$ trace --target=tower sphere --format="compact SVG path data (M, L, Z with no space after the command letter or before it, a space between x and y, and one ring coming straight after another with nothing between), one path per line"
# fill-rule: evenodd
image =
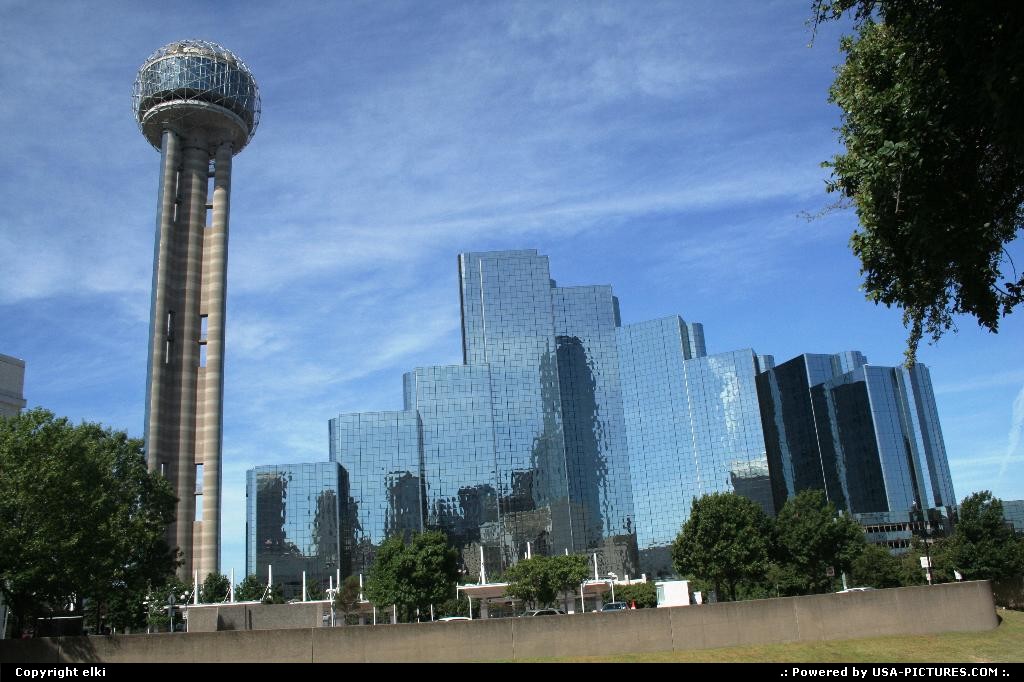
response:
M151 144L159 151L163 130L169 129L184 137L201 136L206 144L232 143L232 153L237 154L252 138L260 120L261 105L258 87L249 69L242 60L225 48L213 42L198 40L182 40L167 44L149 56L140 68L133 86L132 105L140 130Z

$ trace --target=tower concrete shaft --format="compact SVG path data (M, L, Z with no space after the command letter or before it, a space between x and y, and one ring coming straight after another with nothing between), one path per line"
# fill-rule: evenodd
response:
M168 544L181 550L183 562L177 575L188 582L197 570L201 581L210 572L219 572L221 513L220 509L225 298L232 143L210 140L200 130L181 133L165 129L161 141L162 170L159 191L147 388L146 447L149 470L163 473L178 497L175 521L168 528Z

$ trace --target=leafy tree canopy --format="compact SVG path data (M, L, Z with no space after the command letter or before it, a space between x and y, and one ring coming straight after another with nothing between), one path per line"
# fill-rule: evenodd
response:
M617 585L615 589L615 597L617 601L625 602L631 605L635 604L636 608L653 608L657 607L657 594L654 582L649 581L645 583L638 583L630 585ZM610 599L611 595L609 591L605 596Z
M235 587L235 597L236 601L258 601L262 599L266 589L266 584L254 575L248 575Z
M200 603L217 603L226 601L230 591L230 581L227 576L219 573L209 573L204 580L200 588Z
M586 557L579 555L558 555L553 557L537 556L517 563L506 571L504 578L509 583L506 593L536 607L545 607L553 604L560 592L574 588L582 583L588 577L588 566Z
M357 610L361 595L358 575L347 576L335 594L334 601L335 608L343 614L353 613Z
M67 604L89 599L97 619L113 607L114 621L130 625L145 619L141 603L150 586L164 584L176 566L176 555L166 544L164 535L167 524L173 519L175 496L164 479L148 472L139 440L90 422L76 425L41 408L0 420L0 589L21 622L40 613L62 610Z
M834 505L826 501L824 493L819 490L804 490L786 501L775 520L777 560L782 564L791 566L794 574L802 581L802 592L827 592L832 590L833 578L827 575L827 568L832 567L836 577L843 571L849 572L854 561L864 549L866 542L862 528L852 517L838 513Z
M694 499L689 518L683 526L672 547L672 555L675 568L681 575L691 575L711 582L720 596L724 585L728 589L730 598L736 600L738 582L757 581L763 577L768 566L771 530L770 522L759 505L748 499L732 493L715 493Z
M968 314L990 331L997 331L999 320L1024 300L1024 276L1013 263L1005 247L1019 237L1024 226L1024 82L1024 4L994 0L814 0L814 23L852 15L858 35L841 39L846 58L830 90L830 100L843 109L840 136L846 151L825 164L833 170L828 189L853 202L861 225L851 238L851 247L861 262L866 296L874 302L901 308L910 331L906 358L911 365L924 333L936 340L953 325L953 314Z
M892 555L887 548L868 543L852 562L850 574L851 578L851 585L860 586L868 586L876 588L888 588L899 587L904 584L903 572L900 559Z
M1012 529L1004 523L1002 502L987 490L967 496L960 505L958 521L951 536L943 540L934 553L936 566L948 574L957 569L966 580L984 579L997 580L1024 575L1024 541L1016 537Z
M453 596L458 574L458 552L448 544L447 537L441 531L431 531L414 535L410 543L406 545L401 536L395 536L384 541L378 549L367 580L365 594L370 601L378 605L394 604L403 610L406 619L411 620L416 609L427 610L432 603L440 603Z

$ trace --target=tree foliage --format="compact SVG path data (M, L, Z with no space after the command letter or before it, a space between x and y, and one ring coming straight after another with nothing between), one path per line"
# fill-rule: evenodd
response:
M342 616L342 620L347 623L349 614L353 614L357 612L361 594L359 580L358 576L353 575L345 578L341 585L337 590L334 597L334 607Z
M235 597L236 601L258 601L262 599L266 589L266 584L254 575L248 575L235 587Z
M868 544L862 550L852 563L850 572L851 584L858 586L868 586L876 588L890 588L903 586L905 580L900 559L896 557L887 549L878 545Z
M987 490L967 496L960 505L958 521L951 536L943 540L934 551L935 566L949 576L953 570L959 571L965 580L997 580L1024 575L1024 541L1016 537L1012 529L1004 522L1002 502Z
M217 603L226 601L229 595L231 586L228 577L219 573L209 573L204 580L200 588L200 603Z
M175 497L164 478L148 473L140 441L90 422L76 425L41 408L0 420L0 589L21 623L37 614L62 610L68 604L88 599L97 620L109 612L121 626L145 620L141 602L150 586L165 583L176 565L176 556L163 539L166 527L173 518Z
M458 552L448 544L447 537L441 531L432 531L414 535L407 546L401 536L395 536L384 541L378 549L368 577L365 592L370 601L381 606L393 604L400 608L407 620L411 620L416 609L426 611L432 603L440 603L453 596L458 573Z
M713 584L717 593L722 596L722 586L728 588L729 598L736 600L737 586L741 581L758 581L762 579L768 566L771 530L770 522L759 505L741 496L731 493L716 493L694 499L689 518L683 526L672 547L673 564L679 573L705 579Z
M832 591L833 577L827 575L827 568L834 568L834 576L839 576L841 572L849 572L854 561L867 545L862 528L852 517L838 513L834 505L826 501L824 493L818 490L804 490L786 501L775 521L776 554L779 562L791 566L793 575L798 577L801 593L818 593Z
M624 602L631 605L635 604L636 608L653 608L657 607L657 595L655 583L650 581L643 583L637 583L629 585L617 585L615 589L615 597L617 601ZM610 598L610 592L605 596Z
M910 331L907 358L911 365L924 333L936 340L953 325L953 314L969 314L990 331L997 331L999 320L1024 300L1024 274L1016 270L1004 247L1020 236L1024 222L1024 78L1024 4L994 0L955 1L933 0L814 0L814 22L852 15L858 35L841 39L846 58L830 90L830 100L843 109L840 136L846 150L825 164L833 173L827 189L853 201L861 227L851 238L851 247L861 262L866 296L874 302L901 308Z
M588 577L588 566L586 557L579 555L559 555L551 557L537 556L518 562L506 571L504 578L509 584L505 593L532 605L535 609L553 605L560 592L575 588Z

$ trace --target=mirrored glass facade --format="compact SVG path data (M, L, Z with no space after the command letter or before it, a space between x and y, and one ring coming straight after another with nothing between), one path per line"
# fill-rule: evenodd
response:
M329 422L329 461L339 463L348 474L350 495L346 502L346 513L349 520L343 540L343 552L349 557L350 573L365 573L374 558L376 548L385 538L400 534L408 538L412 533L422 531L425 506L423 475L420 459L419 421L416 413L408 411L383 411L340 415Z
M635 523L619 366L617 330L619 326L618 302L609 286L553 288L552 295L557 343L559 379L573 533L577 548L596 552L610 566L632 567L637 565Z
M789 497L806 488L822 489L838 508L861 514L951 508L956 502L928 369L919 363L910 369L868 365L864 355L854 351L835 355L801 355L757 377L777 508Z
M749 349L707 356L692 357L694 329L677 316L623 326L619 331L619 352L624 407L641 568L648 574L657 575L673 573L669 549L689 515L693 498L716 492L735 492L760 504L768 514L774 512L755 381L761 363L771 363L771 356L758 356ZM704 347L701 329L699 347Z
M637 575L635 529L617 353L618 305L609 286L559 288L550 277L548 259L530 250L460 254L458 267L463 336L464 365L418 368L404 375L404 412L387 415L402 415L398 432L386 433L367 425L366 415L347 414L331 420L331 457L352 472L352 496L362 544L370 550L393 531L382 520L388 511L378 482L389 470L419 471L422 527L443 529L461 551L465 571L479 577L481 555L488 575L493 577L528 554L597 553L599 570ZM366 568L367 552L353 566ZM695 343L703 344L701 330L695 330Z
M804 354L774 367L765 367L766 371L756 378L769 464L772 474L773 499L776 510L780 509L787 499L802 490L810 488L822 489L823 483L821 456L815 415L810 396L810 387L866 364L866 358L856 350L838 354Z
M332 462L259 466L247 472L247 507L246 572L266 580L269 565L273 567L273 583L282 585L286 599L302 597L302 575L305 570L307 586L326 589L330 578L340 570L342 575L347 575L349 569L343 553L341 539L344 528L344 503L349 497L347 476L340 466Z
M788 497L809 486L824 489L847 510L881 513L914 499L946 504L954 498L927 371L921 364L909 371L870 367L858 351L827 355L804 355L776 367L773 357L747 349L707 355L703 325L673 316L622 326L619 305L610 286L559 287L550 277L548 259L532 250L460 254L458 266L464 364L415 368L403 376L403 411L342 414L330 421L330 459L348 471L349 490L341 505L341 559L355 573L367 571L378 545L389 536L429 529L443 529L460 552L467 579L493 578L528 554L596 554L601 575L673 574L669 549L689 515L693 498L714 492L736 492L773 514Z

